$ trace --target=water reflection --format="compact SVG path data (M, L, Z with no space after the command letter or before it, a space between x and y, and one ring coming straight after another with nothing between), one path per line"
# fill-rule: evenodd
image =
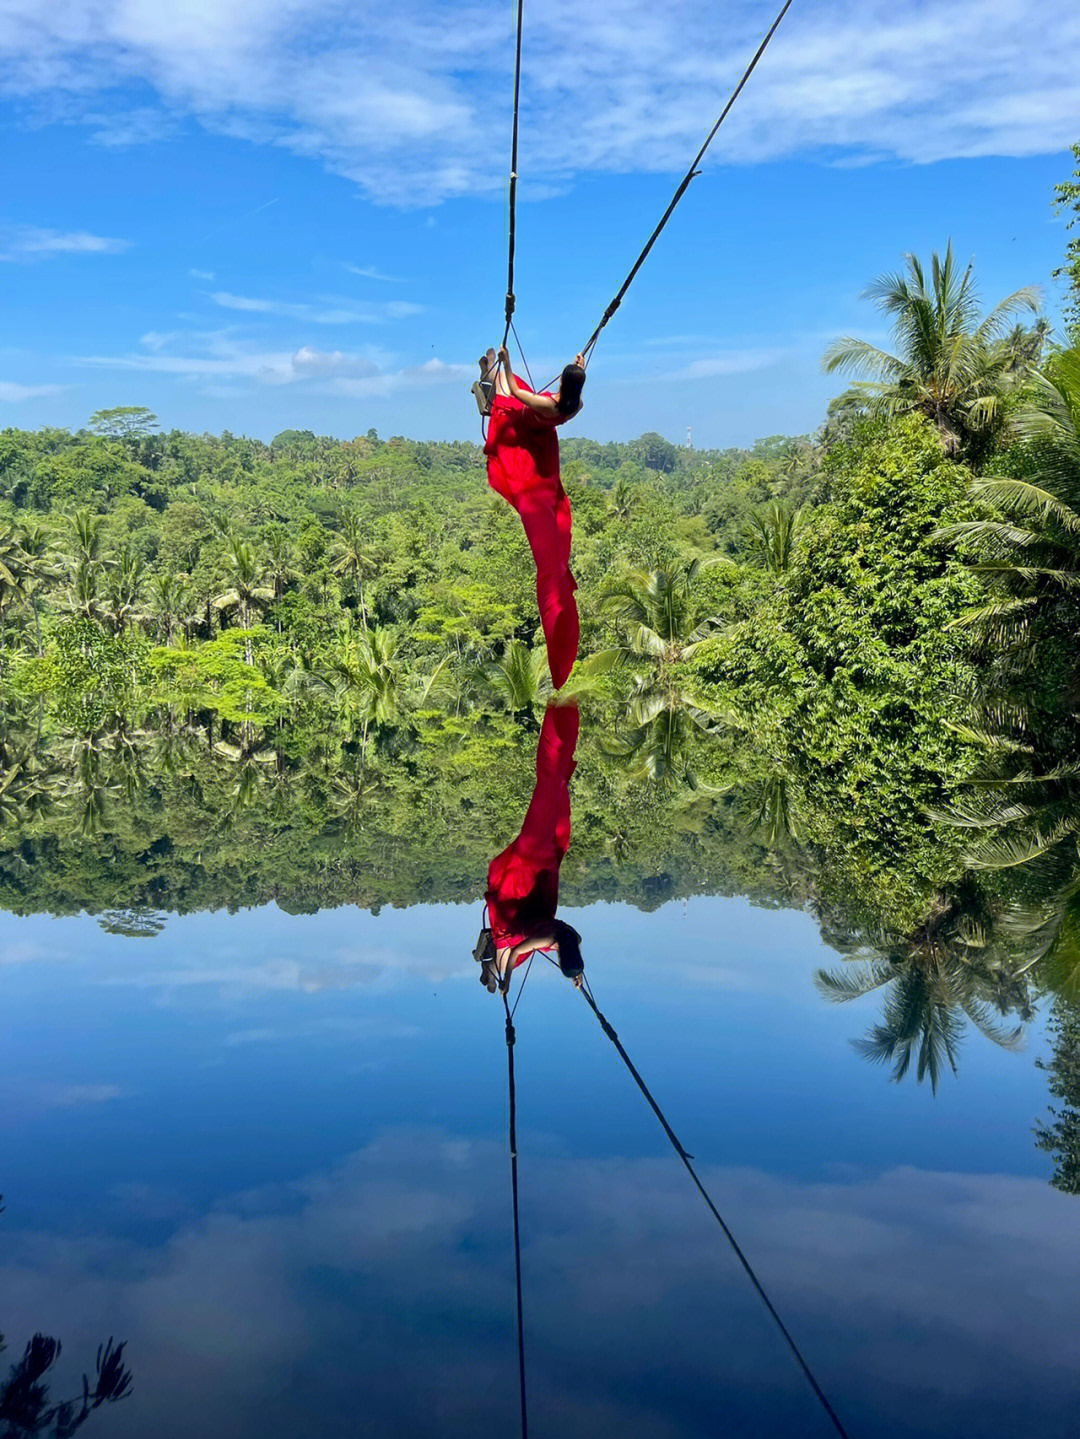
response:
M550 704L546 709L537 745L534 789L518 836L490 862L487 876L485 921L473 955L481 964L481 981L491 993L508 991L513 970L539 951L553 955L564 975L581 984L583 972L579 932L557 917L560 867L569 847L571 832L570 780L576 767L575 754L579 732L579 713L575 704Z
M124 1399L131 1392L132 1376L123 1358L124 1342L115 1346L112 1337L97 1350L94 1382L84 1373L79 1395L58 1401L50 1393L50 1374L60 1357L62 1346L58 1339L38 1333L27 1343L21 1356L10 1368L6 1377L0 1383L0 1439L70 1439L101 1406ZM0 1352L5 1348L4 1339L0 1334Z

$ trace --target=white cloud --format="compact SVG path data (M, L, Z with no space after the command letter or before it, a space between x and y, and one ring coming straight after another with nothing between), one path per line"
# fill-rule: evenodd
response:
M374 266L358 266L352 263L346 263L344 268L350 273L360 277L391 283L402 283L399 277L391 276L383 273Z
M80 231L63 231L21 225L0 227L0 260L30 262L64 255L117 254L130 248L132 242L125 239L106 237Z
M83 117L86 124L91 127L91 140L106 148L121 148L168 139L180 128L175 118L158 108L137 107L117 113L91 113Z
M65 387L55 384L33 385L28 386L13 382L0 381L0 402L18 403L30 399L42 397L60 393Z
M740 351L732 351L697 359L672 374L671 378L690 380L753 372L777 363L784 356L784 351L775 349L749 349Z
M466 8L409 0L391 10L335 0L178 0L164 8L123 0L77 0L43 8L36 0L4 0L0 12L0 55L7 93L33 102L65 94L108 143L130 143L185 115L210 129L314 157L382 201L431 204L454 195L502 190L505 166L491 145L507 118L513 13L501 0L476 0ZM922 0L814 0L793 9L716 142L715 157L747 163L799 153L890 157L919 162L950 156L1029 155L1062 149L1073 141L1080 104L1080 15L1075 6L1043 7L1036 37L1029 0L941 0L931 11ZM703 8L685 0L614 0L586 7L577 0L552 0L529 15L523 61L522 188L564 184L578 172L682 169L725 99L771 17L756 0ZM161 111L115 102L126 86L152 87ZM104 121L102 96L111 93L117 113Z
M475 367L434 358L418 366L401 367L389 353L368 345L359 352L324 351L312 345L275 350L238 336L231 330L165 334L150 332L143 336L140 351L119 355L93 355L74 357L77 364L96 368L162 374L210 382L220 394L222 384L243 380L256 385L277 386L303 382L321 392L352 398L387 395L404 388L461 383L471 378ZM245 391L228 388L224 392L231 398Z
M473 378L476 372L475 365L447 363L438 359L432 359L419 366L413 366L364 378L335 380L331 386L333 393L352 398L385 396L405 388L436 384L458 384Z
M212 282L215 278L215 272L192 268L189 271L189 275L194 278Z
M98 355L76 357L76 363L97 368L167 374L194 379L225 380L245 379L263 385L283 385L341 374L358 378L377 377L386 358L377 349L367 353L323 352L311 346L274 350L237 336L229 330L165 334L150 332L142 337L140 352L114 356Z
M40 1097L48 1107L69 1108L105 1103L128 1096L129 1091L115 1084L84 1084L80 1085L59 1085L45 1086Z
M409 302L392 302L383 304L355 306L348 302L342 305L331 304L322 306L299 302L289 302L264 298L243 296L224 291L211 293L210 299L221 308L246 313L261 314L305 320L322 325L383 323L389 319L405 318L422 312L423 306Z

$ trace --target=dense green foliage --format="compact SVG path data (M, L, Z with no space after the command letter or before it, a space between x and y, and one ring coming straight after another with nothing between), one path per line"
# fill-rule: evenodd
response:
M1073 235L1068 242L1065 262L1054 276L1066 278L1069 288L1065 311L1065 317L1075 342L1080 343L1080 235ZM1055 192L1058 207L1065 212L1071 212L1067 225L1071 231L1080 223L1080 144L1072 146L1072 154L1078 165L1071 178L1056 187Z

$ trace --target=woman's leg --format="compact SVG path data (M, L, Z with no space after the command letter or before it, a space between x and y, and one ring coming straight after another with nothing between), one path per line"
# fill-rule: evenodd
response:
M570 533L571 519L569 501L557 481L558 488L538 486L520 497L517 506L533 554L537 575L537 597L553 683L558 690L566 682L577 656L580 631L579 617L574 592L577 586L569 569Z

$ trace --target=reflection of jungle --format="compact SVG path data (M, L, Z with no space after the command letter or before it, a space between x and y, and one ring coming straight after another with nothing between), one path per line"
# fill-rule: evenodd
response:
M50 1439L67 1439L78 1431L94 1411L105 1404L118 1401L130 1393L133 1378L123 1359L124 1342L115 1346L111 1338L97 1350L94 1382L84 1373L79 1396L60 1401L52 1400L46 1378L61 1354L60 1340L36 1333L26 1345L22 1355L9 1369L6 1377L0 1378L0 1439L30 1439L34 1436L46 1436ZM5 1349L4 1337L0 1334L0 1353Z

